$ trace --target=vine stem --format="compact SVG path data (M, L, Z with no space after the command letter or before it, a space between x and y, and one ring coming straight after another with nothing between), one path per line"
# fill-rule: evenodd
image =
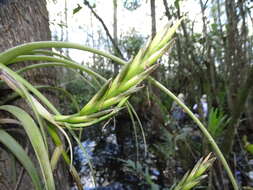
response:
M147 78L151 81L151 83L157 87L173 99L178 105L182 107L187 114L192 118L204 135L208 140L212 147L216 153L217 157L219 158L223 165L233 186L234 190L239 190L237 183L227 162L221 151L215 141L210 134L203 124L201 122L186 105L176 97L173 93L160 83L151 77Z

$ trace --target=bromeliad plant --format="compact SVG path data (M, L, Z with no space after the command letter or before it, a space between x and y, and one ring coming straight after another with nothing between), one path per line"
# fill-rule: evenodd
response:
M27 43L10 49L0 54L0 82L4 82L20 96L27 101L34 113L34 119L24 111L16 106L6 105L0 106L0 110L6 111L18 118L14 122L23 126L35 151L41 170L45 189L54 190L55 186L52 173L56 166L61 155L70 167L70 171L77 183L79 189L82 189L76 170L72 165L72 151L70 138L65 131L67 129L77 142L80 143L73 129L78 129L89 126L111 117L122 109L131 95L142 88L139 84L147 77L156 86L167 94L181 106L196 122L213 147L228 173L235 190L237 186L232 174L223 156L215 142L202 124L182 102L161 84L149 76L159 65L154 63L171 47L173 41L172 37L176 30L180 24L180 19L176 24L171 27L167 26L151 40L142 48L134 59L130 62L126 62L112 55L84 46L77 44L65 42L51 42L51 41ZM31 69L50 66L59 66L83 71L90 75L99 86L103 81L104 85L101 88L87 104L75 114L71 115L62 115L54 106L38 89L44 87L37 87L32 85L19 74ZM46 48L72 48L90 52L106 57L123 66L118 75L113 79L107 80L87 67L79 64L69 58L48 50L42 50ZM5 144L23 165L32 179L35 189L43 189L39 176L33 164L19 143L1 128L0 133L0 139L1 143ZM17 71L12 70L9 66L22 61L43 61L43 63L38 63L27 66ZM52 156L50 158L47 141L48 132L56 146ZM58 133L60 132L65 136L69 145L70 159ZM14 121L9 119L0 119L0 124ZM7 143L13 141L13 147Z
M153 65L159 57L161 57L168 49L171 45L171 38L178 26L179 22L171 28L166 27L163 32L160 33L151 41L143 48L142 48L134 59L130 62L124 65L124 66L120 73L113 79L108 80L95 96L82 108L80 112L71 116L65 116L59 115L54 117L54 121L55 120L59 122L64 122L68 123L72 127L81 127L88 126L108 117L117 112L119 108L123 106L126 101L131 94L141 89L141 87L136 86L145 79L152 72L158 67L158 64ZM113 109L107 109L116 104L119 104Z
M207 175L203 174L207 171L206 170L210 168L215 160L215 158L211 158L211 154L209 154L206 158L202 158L198 161L194 167L191 172L188 172L184 175L183 179L179 182L173 190L187 190L191 189L195 186L200 183L200 181L207 177Z
M208 130L213 137L215 139L216 139L221 136L224 131L224 130L229 123L231 119L221 111L222 110L212 108L210 111L210 113L208 115L208 122L207 126Z

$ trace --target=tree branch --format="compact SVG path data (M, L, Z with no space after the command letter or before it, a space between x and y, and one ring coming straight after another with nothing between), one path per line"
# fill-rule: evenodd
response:
M120 50L115 41L111 35L107 27L101 17L95 12L93 8L89 3L87 0L84 0L84 4L89 8L94 15L99 21L102 25L107 35L112 43L113 47L115 51L116 55L123 59L124 58L123 55Z

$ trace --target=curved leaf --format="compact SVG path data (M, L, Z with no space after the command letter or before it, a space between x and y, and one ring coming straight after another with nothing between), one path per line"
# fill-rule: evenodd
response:
M15 106L7 105L3 105L5 106L0 106L0 110L3 110L8 112L12 114L20 121L26 132L29 138L35 152L37 158L39 162L42 173L44 180L46 189L49 190L55 190L55 186L51 167L48 153L45 146L41 133L33 119L26 112L19 108Z
M33 183L36 190L41 190L42 188L42 186L40 182L39 174L38 174L34 165L30 158L22 147L13 137L3 130L0 129L0 142L6 146L15 156L20 162L22 165L24 167L31 178Z

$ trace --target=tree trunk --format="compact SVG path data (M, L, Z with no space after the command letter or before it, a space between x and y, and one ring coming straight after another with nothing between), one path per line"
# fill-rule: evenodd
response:
M50 40L51 38L50 31L48 23L48 13L46 7L46 1L20 0L12 0L7 3L0 6L0 51L6 50L8 48L21 44L33 41L37 41ZM24 76L35 84L44 84L55 85L56 79L55 70L51 68L49 69L42 69L26 73ZM19 63L13 67L16 69L22 67L27 63Z
M161 105L161 97L160 90L156 87L150 86L151 102L148 113L149 112L150 112L152 117L150 121L151 129L153 132L148 139L149 142L155 142L162 136L161 133L161 128L164 126L164 122L163 115L160 105ZM154 38L156 34L156 9L155 0L150 0L151 20L151 37ZM158 158L156 163L156 167L157 167L159 171L164 171L166 167L166 165L161 158ZM159 68L154 72L153 71L152 75L156 80L160 81L161 79L161 68ZM160 173L163 175L159 175L158 179L158 183L160 184L164 184L165 182L165 177L163 173L163 172ZM154 136L158 137L159 138L154 138Z
M36 41L51 40L51 37L48 20L48 13L46 7L46 0L8 0L4 1L0 1L0 52L17 45L29 42ZM30 72L26 72L24 75L27 80L33 84L37 85L41 84L55 86L56 84L56 69L51 67L52 68L46 68L34 70ZM13 173L10 172L10 162L11 164L10 156L6 156L6 152L0 149L1 160L4 156L5 162L0 162L0 173L3 174L3 178L5 182L4 186L1 179L0 183L0 189L3 190L14 189L17 182L11 180ZM63 172L63 166L58 165L61 170L55 172L55 180L57 188L62 190L69 189L67 171ZM25 174L19 186L19 190L29 190L33 187L30 181L30 178ZM44 94L48 97L50 101L56 105L58 104L55 94L45 91ZM17 101L15 104L28 110L28 106L22 101ZM12 69L18 69L29 63L18 63L13 66ZM15 168L19 170L15 174L19 175L23 169ZM52 144L49 141L49 148ZM23 139L22 141L27 141L27 139ZM1 90L0 94L2 94L3 90ZM33 153L32 150L28 152ZM35 157L33 160L36 162ZM26 144L25 142L21 143Z
M151 10L151 23L152 25L151 30L151 34L152 38L155 36L156 32L156 20L155 5L155 0L151 0L150 2Z
M247 33L246 33L244 28L246 24L243 24L242 32L240 34L238 27L239 20L237 14L238 10L237 9L235 0L227 0L225 1L227 20L228 18L227 31L227 42L225 62L228 69L227 75L228 97L228 103L231 114L231 119L230 126L227 131L225 136L223 146L225 154L228 155L232 150L234 142L234 138L238 127L238 122L244 109L247 98L253 85L252 86L253 67L248 63L247 58L247 54L244 50L244 42L247 37ZM244 9L240 8L239 14L243 17L246 15L243 13ZM240 7L244 7L242 3L240 3ZM240 88L237 87L240 86Z
M117 22L118 24L117 17L117 0L113 0L113 38L116 46L118 46L118 27ZM114 71L115 75L118 73L119 69L118 64L116 63L114 63ZM117 55L117 51L115 48L114 53L116 55Z

